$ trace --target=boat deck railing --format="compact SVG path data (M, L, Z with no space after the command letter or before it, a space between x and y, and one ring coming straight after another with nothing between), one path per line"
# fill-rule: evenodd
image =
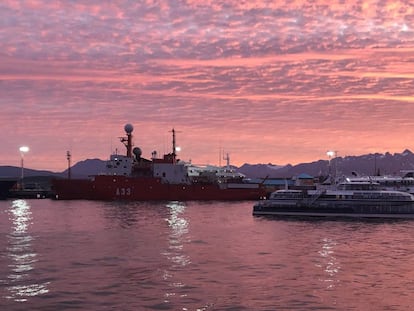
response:
M308 200L309 205L313 205L320 197L322 195L327 192L326 191L325 189L319 189L321 190L317 190Z

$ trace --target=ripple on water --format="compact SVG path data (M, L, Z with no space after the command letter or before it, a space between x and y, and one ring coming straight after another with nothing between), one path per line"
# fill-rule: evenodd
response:
M414 276L411 265L414 260L414 237L412 233L413 222L309 221L289 221L251 217L252 202L210 203L194 202L150 203L110 203L79 201L72 202L35 200L28 202L0 202L0 210L5 217L0 217L0 242L4 252L0 259L0 304L7 310L37 309L42 310L205 310L413 310Z

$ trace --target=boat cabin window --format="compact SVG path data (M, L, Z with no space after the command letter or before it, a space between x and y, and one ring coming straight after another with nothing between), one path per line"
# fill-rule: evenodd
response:
M280 190L282 191L277 191L272 193L270 197L270 199L290 199L301 198L303 197L303 193L300 191L286 191Z
M379 184L378 183L364 182L359 183L355 182L351 182L349 183L343 183L338 185L338 190L381 190L381 188Z

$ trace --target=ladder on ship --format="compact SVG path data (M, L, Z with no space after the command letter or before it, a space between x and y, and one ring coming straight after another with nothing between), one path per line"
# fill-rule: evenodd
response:
M323 189L324 190L319 190L313 194L311 198L309 200L309 205L313 205L320 197L322 195L327 191Z

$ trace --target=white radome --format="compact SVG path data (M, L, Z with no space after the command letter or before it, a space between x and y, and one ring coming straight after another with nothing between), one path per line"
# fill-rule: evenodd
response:
M124 127L125 132L130 133L132 133L133 129L133 125L132 125L128 123L128 125L127 123Z

